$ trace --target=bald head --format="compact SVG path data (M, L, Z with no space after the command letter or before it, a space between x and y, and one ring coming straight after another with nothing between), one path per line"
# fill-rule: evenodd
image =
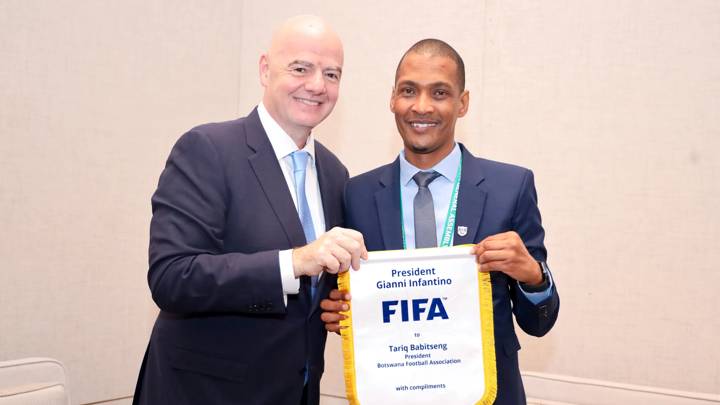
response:
M263 104L276 122L295 140L299 147L303 146L312 129L326 118L332 110L337 100L343 62L343 47L338 35L324 20L316 16L302 15L288 19L275 30L268 51L261 56L259 65L261 82L264 88Z
M322 45L336 48L339 50L342 64L343 47L339 37L335 31L320 17L312 15L299 15L288 19L279 26L274 32L268 52L271 55L285 50L288 44L301 40L306 41L311 45L319 46Z

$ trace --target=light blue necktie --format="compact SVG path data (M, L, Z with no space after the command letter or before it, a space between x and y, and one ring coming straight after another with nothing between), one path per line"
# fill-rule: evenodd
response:
M293 171L297 201L297 208L300 220L303 228L307 243L314 241L316 237L311 214L306 196L305 189L306 168L309 155L307 151L299 150L291 153L293 165ZM314 297L317 281L317 276L311 276L311 297Z
M306 239L306 242L309 243L316 239L311 215L305 192L305 179L307 163L309 156L308 151L298 150L291 154L293 166L293 175L295 184L295 188L297 200L297 209ZM311 276L311 299L314 297L316 288L317 276ZM304 384L307 384L309 373L309 367L306 361L304 377Z

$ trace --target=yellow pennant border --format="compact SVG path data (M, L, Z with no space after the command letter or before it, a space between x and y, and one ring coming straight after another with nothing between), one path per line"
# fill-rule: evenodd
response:
M492 287L490 273L482 272L478 269L478 287L483 347L483 360L485 380L485 391L482 398L477 401L474 405L492 405L497 395L497 374L494 331L494 321L492 297ZM352 304L347 312L340 312L347 318L340 321L341 331L341 340L344 364L344 376L347 398L350 405L361 405L357 394L352 319ZM338 275L338 286L341 291L345 291L351 294L350 277L349 271Z

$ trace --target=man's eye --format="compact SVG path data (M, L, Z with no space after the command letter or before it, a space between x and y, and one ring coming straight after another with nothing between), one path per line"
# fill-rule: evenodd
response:
M401 94L404 95L412 95L415 93L414 89L410 88L402 88L400 91Z
M307 72L307 68L303 67L294 67L293 70L294 72L299 73L305 73Z
M325 76L332 80L339 80L340 77L339 74L332 72L327 72Z
M448 92L444 90L437 90L435 93L436 97L444 97L448 95Z

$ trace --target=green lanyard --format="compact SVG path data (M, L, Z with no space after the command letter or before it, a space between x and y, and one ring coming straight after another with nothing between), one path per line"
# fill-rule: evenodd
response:
M461 155L456 176L454 183L444 227L443 235L439 247L448 247L452 245L453 239L453 231L455 224L457 208L458 191L460 182L462 163L462 157ZM403 249L407 249L407 245L404 222L404 216L402 200L402 189L403 185L400 185L400 206L402 231Z

